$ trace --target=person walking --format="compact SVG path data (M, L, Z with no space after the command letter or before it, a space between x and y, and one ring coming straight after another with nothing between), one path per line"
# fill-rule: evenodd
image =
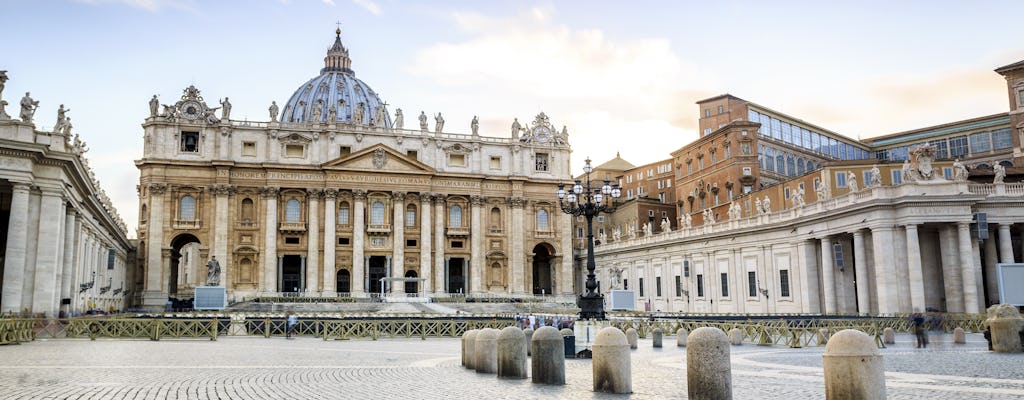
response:
M297 316L289 312L286 319L286 338L290 338L297 324L298 319Z
M914 313L911 318L912 326L916 339L916 348L926 348L928 342L925 324L925 318L919 313Z

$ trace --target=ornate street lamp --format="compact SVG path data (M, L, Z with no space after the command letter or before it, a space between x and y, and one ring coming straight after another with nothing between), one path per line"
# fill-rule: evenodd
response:
M587 279L585 285L586 291L578 297L578 305L581 309L580 314L580 319L604 319L605 315L603 307L603 295L597 291L597 283L595 277L594 244L592 223L593 217L601 213L612 213L615 209L611 204L612 200L620 197L621 191L617 184L612 186L609 181L605 180L603 185L595 189L591 185L590 175L592 171L591 160L588 158L584 167L585 177L585 184L577 179L567 192L564 184L559 184L557 193L560 206L563 212L574 216L585 216L587 224ZM608 204L604 202L609 195Z

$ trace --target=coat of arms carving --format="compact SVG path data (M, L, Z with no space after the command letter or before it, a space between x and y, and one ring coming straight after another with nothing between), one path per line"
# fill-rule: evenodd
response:
M377 148L373 153L372 160L374 167L378 169L382 169L386 165L387 161L387 155L386 151L382 148Z

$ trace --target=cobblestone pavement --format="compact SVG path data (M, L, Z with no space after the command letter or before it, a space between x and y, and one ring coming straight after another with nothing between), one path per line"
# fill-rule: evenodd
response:
M686 398L685 348L675 347L675 337L667 336L663 349L653 349L650 340L641 340L638 349L632 352L633 395L614 395L593 393L590 360L566 360L567 386L534 385L528 380L507 380L461 368L459 339L398 339L335 341L307 338L288 340L283 338L223 337L217 341L191 340L136 341L122 340L49 340L0 347L0 399L231 399L468 398L513 399L542 398L598 399L619 398L653 399ZM911 335L898 335L897 344L883 350L889 399L1024 399L1024 354L999 354L988 352L983 337L971 333L966 345L952 345L950 335L933 335L929 349L914 349ZM799 349L747 345L731 347L734 399L823 399L822 347Z

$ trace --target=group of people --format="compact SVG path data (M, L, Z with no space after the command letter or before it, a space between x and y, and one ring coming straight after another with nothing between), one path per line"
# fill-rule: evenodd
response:
M560 329L568 328L569 329L573 329L575 321L575 318L564 316L549 316L523 315L517 314L515 318L518 326L522 329L530 328L535 330L543 326L551 326Z

